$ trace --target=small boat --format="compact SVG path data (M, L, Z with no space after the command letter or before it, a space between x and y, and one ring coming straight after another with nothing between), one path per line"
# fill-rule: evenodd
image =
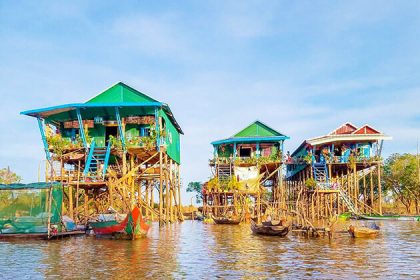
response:
M111 220L92 222L89 223L94 232L98 236L111 236L116 238L129 239L133 240L142 237L146 236L150 228L150 226L144 221L139 208L135 206L132 211L126 215L126 216L120 223L117 219Z
M286 236L289 232L289 226L285 226L278 224L279 225L274 225L270 222L264 222L260 224L256 224L258 223L253 219L251 219L251 229L254 234L264 235L271 236L278 236L282 237Z
M359 218L365 220L389 220L408 221L420 221L420 216L409 216L391 215L360 215Z
M235 217L213 217L213 220L215 224L225 224L238 225L241 221L241 217L237 216L233 216Z
M370 238L377 237L379 233L379 229L374 229L366 227L355 227L352 225L351 224L348 230L348 231L351 237L356 238Z

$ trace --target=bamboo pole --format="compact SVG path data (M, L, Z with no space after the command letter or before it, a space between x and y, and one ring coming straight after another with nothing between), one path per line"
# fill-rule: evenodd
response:
M363 173L363 189L364 203L363 207L364 213L367 213L367 198L366 183L365 173Z
M163 222L163 167L163 159L162 150L160 150L159 155L159 224L161 225Z
M149 180L145 180L145 201L148 206L149 204L149 196L150 182ZM146 217L149 218L149 211L146 207ZM142 185L140 182L139 187L139 196L140 198L141 189L141 185ZM140 204L140 201L139 202Z
M181 165L177 164L177 185L178 191L177 189L178 197L178 207L180 215L181 220L184 220L182 211L181 194L181 179L180 170L180 166Z
M75 213L77 220L78 223L79 221L79 215L78 211L79 205L79 190L80 178L81 164L79 159L78 164L77 180L76 185L76 209Z
M379 212L381 216L382 214L382 196L381 179L381 173L380 162L378 162L378 168L377 166L378 172L378 189L379 199L378 197L379 201Z
M354 194L354 204L356 209L358 209L358 184L356 164L354 164L353 168L354 184L354 190L353 188Z
M151 185L150 196L150 205L151 209L155 210L154 209L154 185L155 181L153 180ZM154 212L156 211L151 211L151 219L153 222L154 218Z
M174 222L174 212L173 197L174 187L173 168L173 160L171 159L169 159L169 181L170 185L169 194L169 199L170 217L170 221L173 222Z
M89 190L85 189L84 196L84 215L87 223L88 217L88 191Z
M373 182L373 172L371 172L370 175L370 196L371 204L370 206L373 210L374 208L374 197Z
M73 187L70 185L68 185L68 188L69 192L68 190L69 202L69 215L72 220L74 220L73 202Z
M168 169L169 171L168 164L168 157L166 152L165 155L165 160L164 165L165 169L164 173L165 177L165 221L168 222L170 221L170 187Z
M133 172L131 174L131 197L131 207L133 208L136 202L135 201L135 176ZM131 156L130 154L130 169L134 168L134 156ZM138 195L139 199L139 203L141 200L141 184L139 187L139 191ZM130 209L130 210L131 211L132 209Z

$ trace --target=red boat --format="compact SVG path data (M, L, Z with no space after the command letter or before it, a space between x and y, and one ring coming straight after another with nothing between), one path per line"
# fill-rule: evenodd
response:
M133 240L137 238L144 237L146 236L151 226L143 219L140 209L138 207L134 207L130 214L129 212L123 221L119 222L117 220L105 221L91 222L90 224L96 236L109 236L119 238L131 239Z

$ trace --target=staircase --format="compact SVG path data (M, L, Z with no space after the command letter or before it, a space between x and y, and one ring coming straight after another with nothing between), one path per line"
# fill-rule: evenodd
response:
M328 183L329 179L328 174L328 170L325 162L323 163L315 163L315 161L312 165L313 169L313 176L316 182L317 181L319 183Z
M84 177L94 179L104 179L108 165L109 158L111 149L111 144L109 140L107 147L96 147L94 139L93 139L91 144L89 150L88 156L86 160L84 172ZM100 170L101 164L102 166L102 170Z
M344 187L348 184L349 176L353 176L353 174L343 176L343 185L338 188L340 198L347 207L350 212L356 215L359 215L363 213L357 208L353 202L353 201L349 196L344 189ZM375 170L376 168L377 167L373 166L366 169L361 170L356 173L357 175L357 180L359 180L364 176L366 176ZM377 213L376 211L361 201L357 201L359 206L364 206L361 208L365 209L369 209L371 213Z
M360 214L359 213L358 209L355 206L353 202L346 193L343 189L339 188L339 195L344 204L345 204L350 212L356 215Z
M217 171L218 177L219 182L229 180L232 174L232 171L231 164L225 164L221 165L218 165L217 167L218 173Z

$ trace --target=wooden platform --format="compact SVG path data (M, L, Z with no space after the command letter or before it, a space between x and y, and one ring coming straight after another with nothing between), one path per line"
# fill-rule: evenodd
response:
M26 234L22 233L16 234L0 234L0 239L4 240L19 239L41 239L45 240L52 239L59 239L73 236L84 235L86 234L85 231L71 231L67 232L61 232L55 235L50 236L50 238L48 238L48 234L46 233L30 233Z

